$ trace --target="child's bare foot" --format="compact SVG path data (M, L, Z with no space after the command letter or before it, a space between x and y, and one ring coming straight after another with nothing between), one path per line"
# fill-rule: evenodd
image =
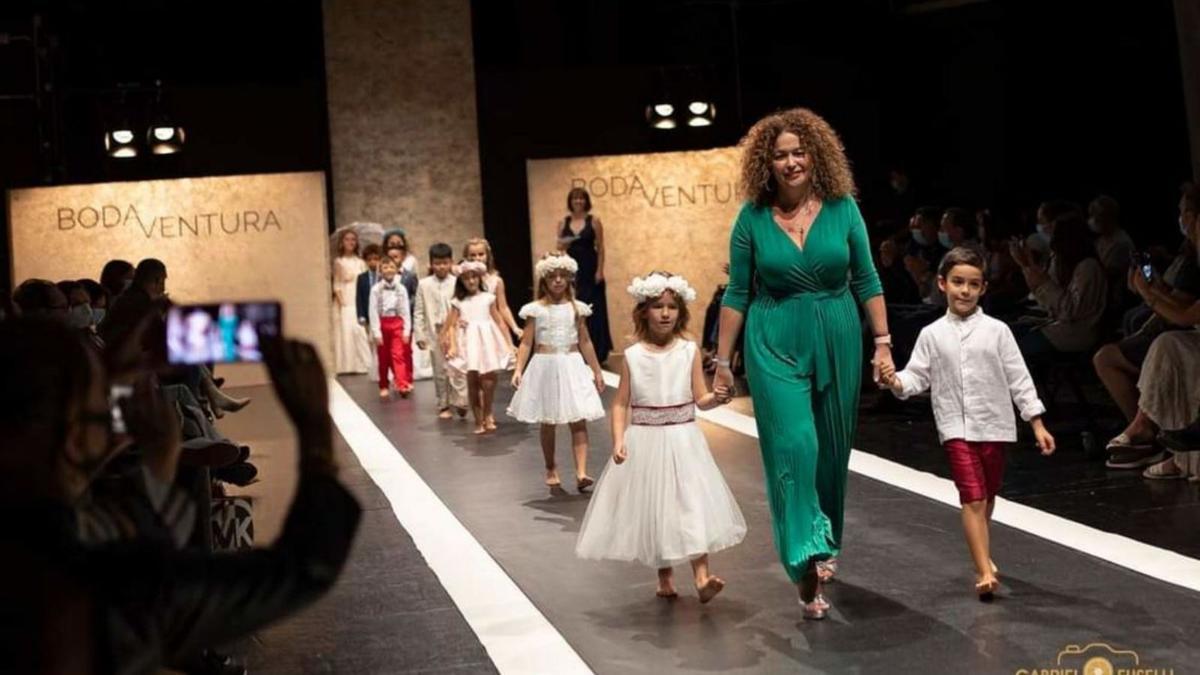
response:
M554 488L561 487L561 481L556 469L548 469L546 473L545 484L549 487Z
M725 583L722 579L716 576L709 576L703 585L698 585L697 588L700 602L703 604L707 603L723 590Z
M390 394L389 389L385 388L381 388L379 391L379 399L386 400L390 398Z
M673 570L670 568L663 568L658 570L658 582L656 592L656 597L667 599L673 599L678 596L673 584Z
M487 431L496 431L497 427L495 420L493 416L489 415L485 420L484 425Z
M439 411L438 416L439 419L446 420L453 418L453 413L448 407Z
M991 602L994 598L994 593L999 586L999 582L994 575L990 574L979 579L975 585L975 590L978 597L981 602Z
M487 428L481 424L477 424L473 430L473 434L478 435L482 435L488 433Z

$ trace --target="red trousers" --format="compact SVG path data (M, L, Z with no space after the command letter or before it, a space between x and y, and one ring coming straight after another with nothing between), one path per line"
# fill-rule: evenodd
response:
M969 442L962 439L949 439L944 444L953 479L960 495L960 503L965 503L988 500L996 496L1002 486L1005 463L1005 442Z
M383 342L377 348L380 390L387 388L389 380L389 371L393 374L395 387L399 390L412 388L412 371L411 348L404 336L404 319L400 317L380 317L380 328Z

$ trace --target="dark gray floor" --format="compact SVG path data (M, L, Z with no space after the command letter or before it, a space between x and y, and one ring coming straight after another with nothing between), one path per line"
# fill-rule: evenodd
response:
M334 435L341 477L365 510L348 565L331 593L300 613L258 634L255 639L235 649L254 674L341 673L496 673L485 650L394 515L386 499L339 436ZM251 406L220 423L224 432L257 448L254 457L263 479L246 490L256 497L255 512L259 540L265 543L274 535L293 489L291 435L281 410L266 387L238 391L255 399Z
M1142 666L1173 667L1179 672L1200 661L1200 596L999 525L993 533L994 556L1007 582L998 601L988 606L975 601L957 510L871 480L851 475L845 550L839 582L829 588L835 608L830 621L802 622L792 587L775 561L757 447L754 440L711 425L703 425L716 457L751 527L745 543L713 558L714 570L730 583L725 593L708 606L700 606L689 593L674 604L654 599L654 572L636 565L577 561L572 547L588 498L576 495L550 496L542 485L536 429L504 421L494 437L474 437L467 422L437 420L431 409L432 385L420 382L412 400L381 403L367 378L348 378L341 381L429 485L597 672L827 672L831 673L1012 672L1018 668L1051 668L1064 646L1101 642L1140 653ZM373 646L390 627L347 631L337 650L351 658L359 643ZM609 436L606 423L592 424L591 469L597 476L607 458ZM571 474L565 431L560 436L560 464L565 478ZM410 568L375 570L365 563L358 573L409 575ZM510 391L504 386L495 409L502 412Z

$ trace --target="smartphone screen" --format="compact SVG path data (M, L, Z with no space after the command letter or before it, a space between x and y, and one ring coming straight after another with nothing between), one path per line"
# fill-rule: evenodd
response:
M1154 271L1153 266L1148 263L1141 265L1141 271L1143 276L1147 281L1151 281L1153 279Z
M279 302L262 302L227 302L215 304L179 305L171 307L168 312L166 333L168 362L174 364L261 362L260 338L281 335L282 311Z

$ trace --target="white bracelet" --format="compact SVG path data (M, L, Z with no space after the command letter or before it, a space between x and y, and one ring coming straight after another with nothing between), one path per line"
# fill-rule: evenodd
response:
M716 361L718 367L729 368L731 367L731 362L729 359L725 359L717 358Z
M878 336L874 338L874 345L885 345L891 348L892 344L890 333L882 336Z

